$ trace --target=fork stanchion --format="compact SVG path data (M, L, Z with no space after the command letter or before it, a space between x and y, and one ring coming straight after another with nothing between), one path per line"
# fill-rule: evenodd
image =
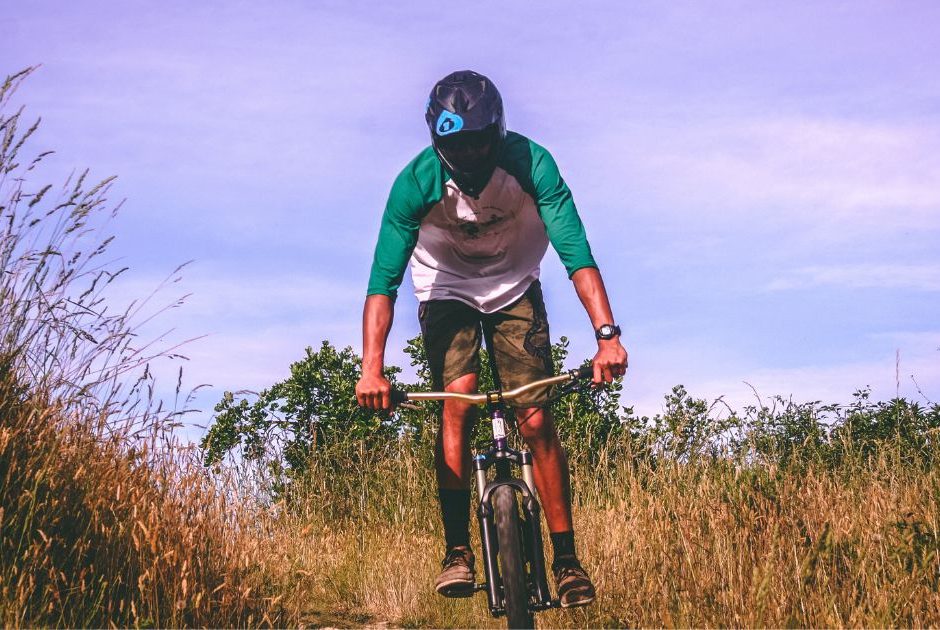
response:
M531 569L531 575L535 592L536 608L551 605L551 595L548 587L541 527L541 510L532 481L525 478L527 468L531 478L531 454L526 451L522 451L522 465L524 480L531 490L530 494L523 499L522 506L525 517L526 537L529 542L527 553Z
M495 616L502 611L500 592L500 581L497 564L493 510L489 502L484 500L486 484L486 469L488 465L487 456L478 454L473 460L473 467L478 486L480 502L478 510L478 517L486 583L486 589L490 611Z

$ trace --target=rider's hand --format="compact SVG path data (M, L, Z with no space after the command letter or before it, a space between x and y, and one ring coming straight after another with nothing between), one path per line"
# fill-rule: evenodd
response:
M592 382L597 385L611 382L616 378L623 376L626 372L628 364L628 355L618 336L608 340L598 340L598 350L593 360L594 377Z
M383 375L369 375L363 374L356 386L356 397L358 402L361 406L375 410L390 410L392 406L391 403L391 384Z

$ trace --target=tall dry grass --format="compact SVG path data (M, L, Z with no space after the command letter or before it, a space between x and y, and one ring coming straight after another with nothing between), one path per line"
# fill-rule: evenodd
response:
M940 624L940 538L940 471L899 462L889 454L833 469L818 466L786 469L770 464L745 465L714 459L646 465L629 459L606 461L574 462L574 514L580 552L598 586L599 598L584 610L543 612L536 622L545 627L752 627L926 627ZM382 621L406 627L500 627L505 622L490 618L482 595L470 600L443 600L431 587L443 548L428 452L391 445L388 452L371 454L348 447L330 453L296 497L296 510L284 510L272 532L283 584L290 584L286 605L309 622L367 624Z
M261 544L266 515L241 498L237 487L207 476L195 453L176 445L172 431L184 410L168 409L156 400L148 363L173 351L154 347L136 334L135 323L155 313L145 300L118 311L106 300L108 286L121 271L107 257L106 220L121 204L109 201L112 180L90 185L85 174L70 178L61 188L32 184L45 153L26 160L21 153L39 124L23 124L24 109L8 112L12 96L31 69L7 78L0 87L0 428L0 624L7 627L206 626L248 626L283 623L283 609L264 568Z
M0 549L4 561L0 570L0 619L6 627L56 626L75 627L134 626L243 626L277 622L280 612L271 593L266 592L252 516L242 503L231 505L184 451L173 451L151 441L129 443L121 437L103 434L84 417L62 417L56 405L36 398L10 405L10 382L5 379L0 392L4 402L0 424Z

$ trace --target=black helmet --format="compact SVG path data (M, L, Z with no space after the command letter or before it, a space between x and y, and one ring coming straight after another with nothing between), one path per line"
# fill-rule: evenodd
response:
M475 197L484 189L493 173L506 132L505 119L501 97L495 85L487 77L472 71L457 71L440 80L432 89L426 111L426 121L431 133L432 145L440 161L462 191Z

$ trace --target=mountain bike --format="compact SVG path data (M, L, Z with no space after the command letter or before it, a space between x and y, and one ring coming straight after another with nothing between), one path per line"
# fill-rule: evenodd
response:
M479 394L464 394L452 392L410 392L392 391L392 401L396 405L408 402L458 400L472 404L485 405L492 424L492 446L487 452L474 454L472 467L478 493L478 514L485 581L476 585L475 591L486 591L490 613L495 617L506 616L508 628L534 628L534 613L560 606L559 600L553 598L548 586L541 528L541 511L533 476L532 455L527 451L518 451L508 447L506 427L506 404L531 391L550 386L557 387L552 397L556 399L576 389L579 383L593 377L593 368L588 366L527 384L508 391L495 390ZM512 475L514 465L521 470L521 479ZM494 469L493 479L488 479L489 469Z

